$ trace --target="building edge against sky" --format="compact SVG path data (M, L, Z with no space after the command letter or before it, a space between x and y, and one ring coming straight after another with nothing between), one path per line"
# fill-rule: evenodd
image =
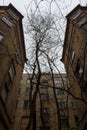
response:
M9 6L0 6L0 130L10 130L14 120L14 116L16 103L17 93L18 95L18 89L20 85L20 81L22 74L24 66L24 64L26 60L25 46L24 41L24 37L22 23L23 15L11 4L7 5Z
M13 130L11 129L18 130L26 130L26 127L29 120L29 87L28 76L24 75L23 76L23 80L20 87L20 81L22 77L22 74L26 58L24 40L23 34L22 21L23 16L21 14L18 10L16 10L14 6L10 4L9 6L0 6L0 73L1 71L0 78L0 129L3 130ZM75 129L79 130L81 126L82 130L87 129L87 122L86 118L87 116L85 116L84 121L83 119L80 126L79 118L81 120L83 116L82 116L87 108L87 105L80 101L75 100L73 101L72 97L69 97L68 103L69 107L67 110L67 104L66 106L67 97L68 93L58 91L60 90L58 89L54 89L46 86L52 85L53 86L52 80L49 75L50 74L42 74L42 78L40 86L40 90L37 96L36 102L37 118L36 116L37 126L37 130L44 130L43 126L41 122L40 114L41 114L43 119L45 130L55 129L54 130L60 129L64 130L71 129ZM68 76L70 84L69 88L72 93L87 101L87 73L86 75L87 58L84 54L86 47L87 35L86 31L87 31L87 21L86 15L87 11L87 7L81 7L79 4L67 17L68 21L67 25L67 29L65 39L63 55L62 60L64 62ZM57 87L61 87L62 86L60 77L57 76L59 75L54 75L55 77L55 83ZM57 99L55 102L55 94ZM81 91L83 95L82 98L81 96ZM65 88L67 85L69 84L65 84ZM39 109L41 105L42 109ZM77 109L78 107L76 106L79 106L79 110ZM80 90L81 87L83 91ZM74 105L74 101L75 103L77 105ZM67 81L66 79L65 82Z
M78 107L78 111L79 115L78 119L82 130L86 130L87 128L87 14L87 7L83 7L79 5L74 9L66 16L67 20L67 24L65 37L63 53L62 58L62 60L65 66L68 77L70 82L71 90L75 97L77 97L81 99L82 100L75 100L75 102Z

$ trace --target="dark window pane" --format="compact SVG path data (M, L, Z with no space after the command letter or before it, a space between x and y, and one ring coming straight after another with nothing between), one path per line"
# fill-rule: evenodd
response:
M64 94L64 90L60 89L55 89L55 93L59 95L60 95Z
M29 107L29 100L24 100L24 104L23 108L26 109L30 108Z
M8 95L9 91L8 88L7 83L4 83L3 87L2 85L1 96L3 101L6 102Z
M49 100L49 95L47 94L41 94L41 101L44 101Z
M67 128L68 126L68 120L67 116L62 116L60 117L61 123L61 128Z
M66 109L66 101L62 100L58 100L57 102L58 102L59 109Z

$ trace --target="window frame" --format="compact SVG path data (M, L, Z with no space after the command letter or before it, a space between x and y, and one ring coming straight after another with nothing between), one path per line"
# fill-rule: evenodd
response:
M29 94L30 90L30 87L26 87L25 92L25 94Z
M80 27L86 23L87 21L87 14L86 16L81 18L77 24L79 27Z
M81 64L80 59L78 59L77 62L74 73L75 76L80 79L82 77L83 71L84 70Z
M13 83L14 77L16 73L15 68L13 64L14 63L12 63L9 68L9 72L8 73L12 83Z
M12 27L12 21L9 17L5 16L4 17L3 15L2 20L8 27Z
M3 86L2 85L1 93L2 101L3 99L4 103L6 103L9 92L8 86L6 82L5 82ZM3 97L3 93L2 95L3 91L5 93L5 97Z
M9 13L9 14L13 19L17 20L17 18L16 14L12 11L7 12Z
M49 108L42 108L41 112L42 110L42 116L49 116L50 112Z
M61 128L67 128L69 125L68 117L66 116L60 116L60 118Z
M48 88L48 82L47 81L43 81L40 83L40 87L47 88Z
M27 84L30 84L30 79L27 79Z
M15 53L16 64L17 63L19 62L19 54L17 50Z
M57 102L60 110L61 109L66 109L67 108L67 104L65 100L57 100Z
M1 30L0 32L0 43L2 41L4 37L4 34Z
M63 95L64 94L64 90L62 89L55 88L55 94L58 95Z
M78 115L74 115L74 117L75 123L77 127L80 127L80 123L81 123L79 120L79 119Z
M72 16L72 20L74 20L80 16L81 12L79 11L75 12Z
M23 109L29 109L29 104L30 106L29 100L24 100Z
M76 106L74 102L72 101L71 100L71 105L72 109L76 109Z
M62 83L62 79L59 77L54 77L54 80L55 84L59 84Z
M41 101L48 101L49 100L49 96L46 92L46 94L42 94L40 95L41 97Z
M70 54L70 56L71 60L74 61L75 56L75 52L72 48Z

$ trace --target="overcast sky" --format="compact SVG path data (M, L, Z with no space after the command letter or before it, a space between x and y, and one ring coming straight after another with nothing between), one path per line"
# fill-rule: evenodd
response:
M58 19L59 20L57 25L61 25L58 27L62 27L58 29L60 30L60 36L62 36L61 39L62 42L64 38L65 27L66 21L65 16L74 8L79 4L83 6L86 6L87 4L87 0L0 0L0 5L9 5L9 3L13 4L14 7L25 16L26 14L26 9L28 6L28 13L31 9L37 11L35 10L37 6L38 5L40 12L45 12L45 13L49 11L50 9L50 2L51 4L51 13L55 15L56 15L56 16ZM25 37L26 49L27 49L29 42L28 44L29 39L28 42ZM24 16L24 20L23 24L25 24L25 18ZM59 62L57 62L60 66L60 60L59 58ZM62 67L63 67L62 63L61 66Z
M31 3L33 3L33 1L37 1L37 2L41 1L41 0L0 0L0 5L9 5L7 4L12 3L23 15L25 12L25 7L26 7ZM85 6L87 4L87 0L54 0L60 5L62 6L60 6L61 10L65 10L65 8L67 8L67 12L68 12L73 9L76 5L80 3L80 4ZM45 2L53 1L51 0L43 0L42 1L43 4Z

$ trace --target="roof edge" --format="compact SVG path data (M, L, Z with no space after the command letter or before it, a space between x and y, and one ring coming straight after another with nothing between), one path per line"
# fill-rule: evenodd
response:
M86 10L87 10L87 6L82 6L79 4L67 15L66 16L67 19L70 15L71 16L72 13L77 12L75 11L79 9Z
M24 17L11 3L10 2L8 6L4 5L6 6L0 6L0 9L5 9L6 10L11 9L15 11L13 12L15 12L19 15L21 19Z

